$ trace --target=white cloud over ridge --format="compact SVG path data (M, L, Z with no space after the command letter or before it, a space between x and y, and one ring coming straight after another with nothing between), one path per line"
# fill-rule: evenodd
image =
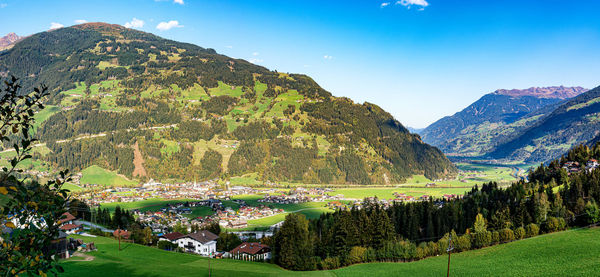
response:
M76 24L82 24L87 23L87 20L82 19L79 19L74 21Z
M172 21L165 22L161 22L155 27L159 30L164 31L169 30L173 28L179 28L184 27L182 24L181 26L177 20L170 20Z
M134 17L130 22L127 22L123 25L127 28L142 28L144 26L145 22L142 20L138 19Z
M64 27L64 25L60 23L55 22L51 22L49 29L51 30L60 28Z

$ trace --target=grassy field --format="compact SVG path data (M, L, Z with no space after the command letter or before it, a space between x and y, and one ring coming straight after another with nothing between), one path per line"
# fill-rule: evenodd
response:
M140 201L132 202L119 202L105 203L101 204L101 208L107 208L112 211L118 206L125 209L139 209L143 212L148 211L157 211L161 208L166 206L166 204L171 203L178 203L188 201L194 201L192 200L188 200L184 199L178 200L167 200L156 198L150 199Z
M456 276L596 276L600 260L600 228L554 233L483 249L454 254L452 254L451 275ZM92 238L77 236L87 242L94 241L99 251L89 253L96 258L91 261L81 261L69 260L61 262L65 270L64 276L208 276L208 259L193 255L170 252L143 246L124 243L122 251L118 251L117 241L107 238ZM415 262L405 263L379 263L361 264L330 271L294 272L285 270L271 264L264 263L244 262L233 260L210 260L211 276L361 276L445 276L448 256L444 255Z
M98 166L93 165L87 168L82 171L82 177L80 181L83 184L97 184L109 186L126 186L135 185L139 183L137 181L129 180L124 177L119 175L114 172L106 170Z

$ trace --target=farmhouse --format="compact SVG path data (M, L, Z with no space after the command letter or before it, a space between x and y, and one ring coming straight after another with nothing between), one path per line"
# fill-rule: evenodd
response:
M249 261L263 261L267 260L271 258L271 254L270 247L266 245L256 242L243 242L242 244L230 251L230 257L234 259L244 260Z
M218 236L206 230L201 231L182 236L174 241L178 246L184 249L188 252L199 254L205 256L212 256L216 251L216 240Z

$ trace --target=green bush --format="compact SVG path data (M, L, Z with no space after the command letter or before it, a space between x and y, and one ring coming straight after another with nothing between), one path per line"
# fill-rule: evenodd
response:
M548 218L545 223L544 226L545 231L549 233L564 230L566 227L566 223L564 219L562 218L552 217L548 217Z
M525 228L526 233L526 237L533 237L538 235L540 230L538 226L534 223L529 223Z
M479 248L488 246L492 244L492 233L488 231L486 231L482 232L476 233L471 236L472 238L472 243L474 247Z
M500 239L500 233L497 231L493 231L492 234L492 245L493 245L497 244L501 242Z
M340 261L338 257L328 257L321 261L321 269L326 270L330 269L334 269L340 267Z
M526 231L525 230L523 227L518 227L514 232L515 239L519 240L525 238Z
M515 236L513 231L511 229L507 228L506 228L500 231L500 241L503 242L508 242L513 241L515 240Z
M350 250L348 258L348 262L351 264L359 263L363 262L365 258L365 254L367 250L367 249L363 247L355 246Z

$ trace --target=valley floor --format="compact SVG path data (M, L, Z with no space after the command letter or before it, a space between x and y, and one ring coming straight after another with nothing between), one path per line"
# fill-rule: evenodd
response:
M175 253L138 245L123 243L123 251L118 251L117 241L107 238L78 237L87 242L94 241L99 251L87 253L95 258L91 261L67 260L62 262L66 276L208 276L208 268L211 267L211 276L382 276L442 276L446 273L447 259L446 255L408 263L379 263L361 264L330 271L294 272L285 270L273 264L237 261L208 259L189 254ZM597 274L600 261L600 228L572 230L549 234L501 245L460 253L452 254L451 275L456 276L592 276Z

